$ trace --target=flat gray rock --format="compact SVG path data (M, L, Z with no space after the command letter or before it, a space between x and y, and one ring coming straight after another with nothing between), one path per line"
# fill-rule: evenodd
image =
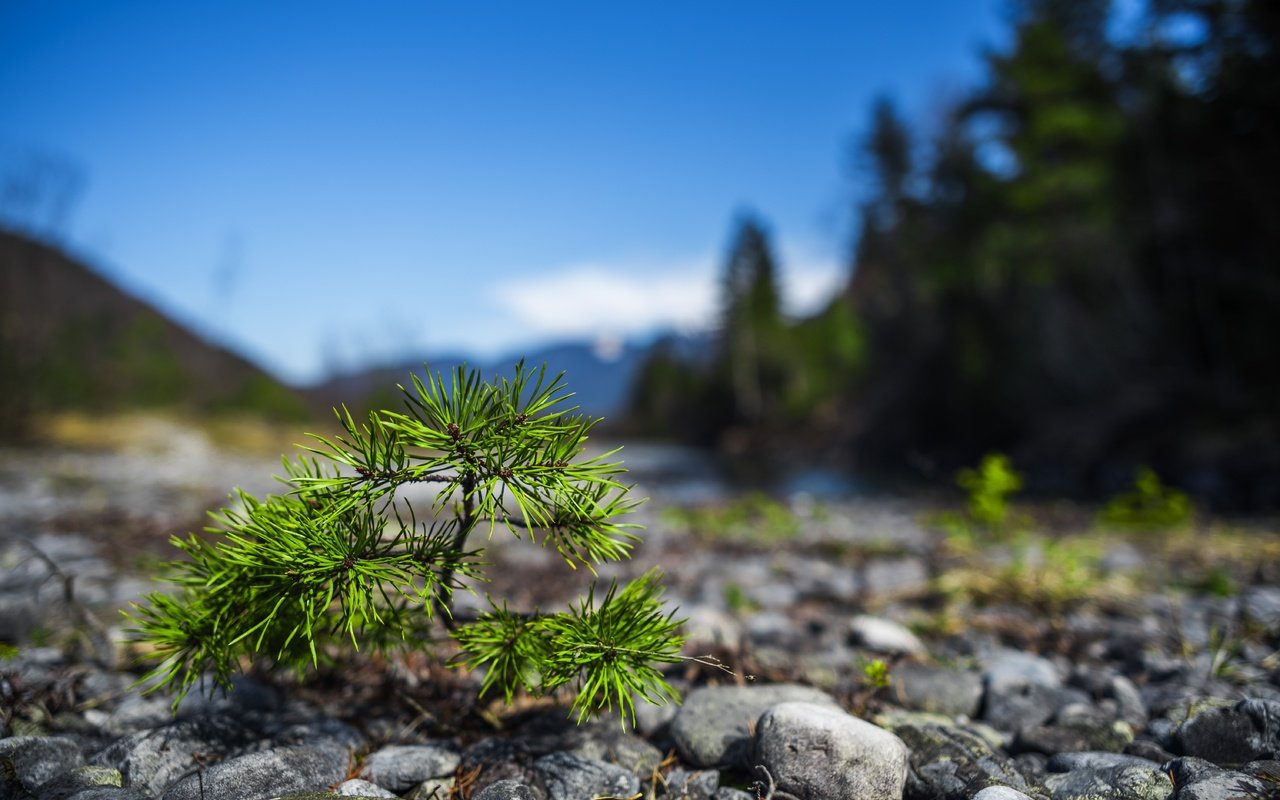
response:
M450 748L441 745L424 744L420 745L388 745L371 754L363 763L359 772L359 777L398 794L406 791L429 779L453 774L460 762L460 754Z
M344 782L336 788L336 795L341 796L375 798L394 798L399 796L369 781L357 777Z
M190 775L176 782L163 793L162 800L206 800L210 798L236 798L240 800L267 800L292 792L323 790L342 781L347 774L348 760L345 754L329 748L314 748L303 746L291 746L252 753L211 765L200 774Z
M975 717L980 710L983 694L982 677L975 673L914 663L906 663L894 668L892 672L892 682L888 692L893 699L908 709L951 716Z
M811 687L788 684L761 686L724 686L702 687L689 693L671 725L671 734L680 757L690 765L700 768L728 766L748 767L751 737L750 728L768 708L784 702L808 702L836 707L835 701L827 694Z
M104 750L92 756L91 762L97 765L114 767L122 773L126 787L139 788L158 796L171 784L196 771L198 765L195 754L207 761L215 761L247 748L257 741L252 731L233 717L224 715L179 720L163 726L123 737Z
M1280 702L1272 700L1246 699L1229 708L1216 708L1203 711L1186 720L1174 733L1172 743L1175 752L1204 759L1219 765L1236 765L1263 758L1272 758L1280 749Z
M1033 800L1029 796L1015 789L1005 786L997 785L993 785L980 790L973 796L973 800Z
M113 791L120 791L123 782L121 774L112 768L92 766L80 766L65 772L39 786L37 794L41 800L68 800L72 798L81 798L85 792L101 789L109 789Z
M472 800L538 800L538 797L530 787L518 781L508 779L494 782L473 795Z
M62 737L28 736L18 736L0 739L0 763L6 767L0 775L0 796L18 796L23 792L33 792L39 787L63 774L84 764L84 757L76 743Z
M1174 793L1174 786L1168 774L1158 766L1141 766L1126 764L1104 767L1084 767L1067 772L1049 775L1045 780L1045 785L1051 792L1054 800L1097 800L1101 798L1114 798L1118 800L1166 800Z
M1044 787L1023 775L1011 758L973 731L957 726L904 724L895 727L895 733L905 742L910 752L906 796L910 798L935 798L939 800L964 800L988 787L1001 786L1012 788L1037 800L1047 800L1048 794Z
M626 798L635 795L640 789L639 779L631 772L621 767L567 752L556 752L543 757L534 762L534 769L546 789L549 800L590 800L602 796Z
M755 738L755 761L769 770L779 790L804 800L898 800L902 797L908 771L908 750L900 738L885 730L825 703L785 702L772 707L760 716Z
M858 615L850 620L850 643L879 653L923 657L927 655L927 649L919 638L904 626L891 620L867 615Z

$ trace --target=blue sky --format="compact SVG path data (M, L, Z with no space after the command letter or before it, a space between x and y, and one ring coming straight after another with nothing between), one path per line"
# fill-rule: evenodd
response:
M645 336L662 327L701 328L713 322L718 268L736 215L749 209L769 223L790 301L797 312L813 306L845 278L852 200L848 153L876 94L887 93L918 118L982 75L981 51L1004 36L999 0L902 0L898 2L657 2L349 3L0 0L0 180L38 154L65 159L81 169L87 184L58 233L61 241L131 289L294 382L367 361L444 351L495 355L567 338Z

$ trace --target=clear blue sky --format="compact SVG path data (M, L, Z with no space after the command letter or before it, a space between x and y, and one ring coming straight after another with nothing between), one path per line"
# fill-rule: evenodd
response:
M58 232L64 242L137 292L294 382L369 360L446 350L492 355L571 337L641 336L663 326L707 326L715 306L716 274L736 212L751 208L771 226L791 302L801 310L843 279L850 232L849 148L878 92L890 94L915 117L982 75L981 49L1004 37L999 0L901 0L897 2L223 2L0 0L0 178L37 153L72 160L88 178L83 194Z

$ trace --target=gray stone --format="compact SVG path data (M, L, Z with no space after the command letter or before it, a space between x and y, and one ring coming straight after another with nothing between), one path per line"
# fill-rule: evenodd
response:
M914 593L928 586L931 578L924 561L917 557L911 556L900 558L877 558L870 560L862 570L862 575L867 593L872 596L893 596Z
M757 800L757 795L749 793L743 790L737 789L730 787L719 787L713 795L713 800Z
M899 800L902 796L908 770L908 751L903 742L894 734L825 703L785 702L772 707L760 716L755 739L755 761L769 770L779 790L805 800Z
M1121 766L1130 766L1152 768L1159 768L1161 763L1137 756L1113 752L1087 751L1081 752L1060 753L1052 756L1047 763L1047 771L1052 772L1065 772L1081 769L1093 770Z
M1014 685L1005 682L998 690L987 684L982 718L990 724L1003 730L1014 731L1033 726L1041 725L1052 719L1061 707L1074 703L1084 703L1089 701L1088 695L1077 689L1033 683L1025 683Z
M647 741L620 728L616 719L599 719L579 727L572 728L564 736L560 749L582 756L614 764L640 776L650 775L659 765L664 757L662 751Z
M640 698L634 698L635 706L635 728L642 736L651 737L668 727L678 713L679 705L672 703L658 705L650 703Z
M122 774L127 787L141 788L155 795L161 794L168 785L198 770L197 756L206 763L216 761L250 747L258 741L254 732L236 718L225 715L179 720L161 727L125 736L91 758L91 763L117 768Z
M1272 758L1280 749L1280 702L1271 700L1245 699L1230 708L1209 709L1194 715L1177 728L1172 738L1171 749L1181 754L1205 759L1220 765L1234 765L1264 758Z
M103 726L110 733L117 736L143 731L166 724L173 719L170 702L161 698L150 696L131 695L125 698L111 713Z
M354 778L344 782L337 787L336 794L340 796L375 798L395 798L397 795L369 781L359 778Z
M1045 785L1052 793L1054 800L1166 800L1173 794L1174 786L1168 774L1158 767L1121 764L1097 769L1086 768L1050 775L1045 780Z
M219 686L211 675L205 675L195 683L190 692L184 696L178 707L177 716L183 718L212 714L251 711L275 711L281 706L281 699L278 691L248 676L236 675L230 678L228 687Z
M1015 789L1037 800L1047 800L1048 792L1038 783L1030 780L1017 769L1011 759L978 734L963 727L955 726L905 724L894 729L910 750L909 767L906 789L906 798L935 798L939 800L965 800L981 790L991 786L1003 786Z
M407 800L446 800L453 796L454 778L448 777L446 778L432 778L424 781L403 797Z
M927 655L927 650L919 638L904 626L891 620L867 615L859 615L850 620L850 644L886 654L905 655L923 657Z
M719 788L720 775L716 770L688 771L677 768L668 773L662 781L665 788L665 795L673 800L712 800Z
M1113 675L1110 680L1103 696L1116 702L1117 710L1117 716L1122 720L1130 724L1135 731L1140 731L1147 724L1149 716L1140 691L1130 679L1122 675Z
M358 730L342 721L326 717L320 717L300 722L289 721L285 724L264 724L262 731L265 736L269 737L271 745L275 747L295 745L324 746L349 752L364 748L368 743L367 738ZM274 720L274 716L267 719Z
M358 776L398 794L406 791L429 779L453 774L460 762L460 755L455 751L442 745L425 744L421 745L388 745L369 755L361 766Z
M973 800L1033 800L1029 796L1017 790L1006 786L998 785L993 785L980 790L973 796Z
M1084 751L1102 751L1119 752L1134 739L1129 723L1117 721L1112 722L1081 720L1074 722L1030 727L1019 730L1011 746L1012 753L1035 752L1051 755L1062 753Z
M1058 669L1047 659L1023 652L1004 650L996 654L989 662L983 675L985 689L983 719L997 728L1012 731L1049 722L1060 707L1073 702L1090 702L1090 697L1083 691L1064 687Z
M83 789L67 797L66 800L154 800L154 796L150 794L137 789L109 787L96 787ZM44 800L43 794L39 800Z
M1164 764L1176 757L1152 739L1137 739L1125 747L1123 753L1145 759L1160 764Z
M535 759L552 751L555 745L532 737L486 738L464 749L460 769L466 774L475 774L475 789L480 790L497 781L515 781L537 789L537 776L532 766Z
M477 792L472 796L472 800L539 800L538 797L530 787L518 781L508 779L495 782Z
M64 773L84 765L84 758L78 745L72 740L60 737L30 736L17 736L0 740L0 763L4 768L0 775L0 789L7 789L15 794L19 791L33 792L39 787ZM15 781L17 785L5 785Z
M205 768L202 774L189 775L170 786L162 795L162 800L204 800L209 797L232 798L239 800L267 800L286 793L313 790L322 790L343 780L347 774L348 758L346 753L327 748L292 746L252 753L223 761Z
M111 768L92 766L80 766L65 772L41 784L38 790L40 800L67 800L89 790L107 788L118 790L124 784L120 772Z
M1062 677L1055 665L1047 659L1033 654L1014 650L1002 650L997 653L987 662L983 677L987 688L1002 691L1016 689L1029 684L1051 687L1056 687L1062 685Z
M1184 757L1173 760L1166 766L1177 789L1173 800L1239 800L1243 798L1265 798L1274 796L1275 784L1248 772L1223 769L1205 760L1192 757Z
M567 752L556 752L543 757L534 762L534 769L546 789L549 800L590 800L599 796L630 797L639 791L640 783L636 775L621 767Z
M1253 586L1245 591L1242 599L1244 612L1248 619L1264 628L1271 633L1280 632L1280 587L1272 586Z
M905 707L914 710L951 716L961 715L971 717L976 716L980 708L983 694L983 685L981 677L975 673L941 668L923 664L907 663L894 668L889 692L896 701Z
M680 757L688 764L699 768L730 766L749 767L750 729L765 710L780 703L794 701L824 704L835 707L835 701L827 694L810 687L790 684L742 687L735 686L701 687L688 695L671 725L671 733Z

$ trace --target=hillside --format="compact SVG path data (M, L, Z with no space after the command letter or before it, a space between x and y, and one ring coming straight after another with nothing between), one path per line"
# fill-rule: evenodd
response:
M308 413L302 397L244 358L208 342L147 303L123 291L93 269L53 247L10 232L0 231L0 387L0 434L16 435L33 412L68 410L108 411L149 407L177 407L205 411L249 412L275 418L300 418Z
M336 376L305 390L314 407L328 407L343 403L353 406L400 405L393 387L406 383L410 372L422 374L424 363L433 372L447 372L460 364L475 368L488 378L510 375L516 362L523 358L527 364L535 366L545 363L550 374L564 372L567 384L574 393L573 403L584 413L605 418L607 423L619 423L626 410L632 388L641 367L651 353L653 345L623 343L616 351L604 352L588 342L565 342L489 359L471 359L455 354L429 354L416 361L370 368ZM682 341L695 350L706 342L691 339Z

